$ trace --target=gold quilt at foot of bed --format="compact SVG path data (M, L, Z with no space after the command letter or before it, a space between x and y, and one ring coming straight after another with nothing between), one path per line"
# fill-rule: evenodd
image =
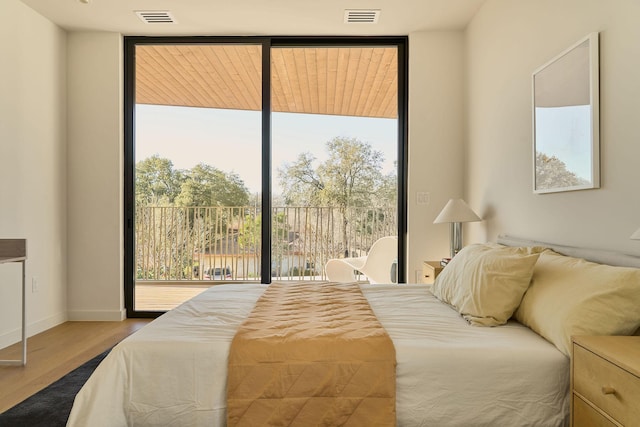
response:
M395 404L395 350L391 339L376 317L357 284L273 284L269 286L234 337L230 350L227 391L227 426L392 426L396 425Z

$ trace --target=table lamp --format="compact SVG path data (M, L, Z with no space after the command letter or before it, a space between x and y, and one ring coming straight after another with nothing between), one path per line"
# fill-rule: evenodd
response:
M451 259L458 252L462 249L462 222L472 222L481 221L481 220L462 199L450 199L448 202L434 221L434 223L450 223L450 243Z

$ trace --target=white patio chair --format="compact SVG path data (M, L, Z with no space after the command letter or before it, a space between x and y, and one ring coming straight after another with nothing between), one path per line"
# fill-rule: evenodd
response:
M397 259L397 236L387 236L379 239L372 245L367 256L359 257L336 259L331 259L324 265L328 281L345 283L356 281L355 271L357 270L366 276L369 282L373 284L384 283L396 283L395 270L392 278L392 268Z

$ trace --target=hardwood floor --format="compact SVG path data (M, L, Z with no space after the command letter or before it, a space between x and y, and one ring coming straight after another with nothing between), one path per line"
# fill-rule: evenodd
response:
M45 387L92 358L110 348L129 335L148 323L152 319L128 319L121 322L67 322L29 338L27 342L27 366L0 366L0 414ZM20 359L21 343L0 350L0 359Z

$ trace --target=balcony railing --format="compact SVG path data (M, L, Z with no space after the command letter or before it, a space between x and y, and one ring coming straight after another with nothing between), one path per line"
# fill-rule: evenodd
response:
M136 280L141 281L166 282L197 281L260 281L261 261L261 208L245 206L239 207L159 207L139 206L136 210ZM324 280L326 276L323 267L328 259L349 256L364 256L373 243L380 237L397 234L397 211L395 207L377 208L350 208L343 210L331 207L274 207L272 211L272 226L271 273L275 280Z

